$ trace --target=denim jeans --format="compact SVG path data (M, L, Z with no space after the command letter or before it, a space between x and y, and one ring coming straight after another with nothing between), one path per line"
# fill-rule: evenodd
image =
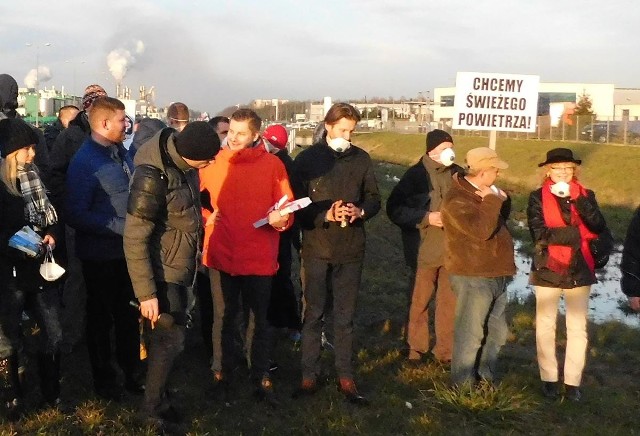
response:
M506 285L509 277L505 276L492 278L450 275L451 286L457 298L455 317L454 340L451 374L452 384L460 384L467 381L474 382L480 380L494 381L495 376L497 359L499 351L506 341L508 330L505 317L505 309L507 301Z
M0 257L0 360L16 353L21 349L23 344L22 329L22 314L25 309L37 323L41 331L38 338L38 345L40 353L54 354L58 352L62 338L60 281L52 282L46 282L39 276L39 269L42 259L24 258L26 259Z
M15 285L15 280L9 280L6 291L2 293L2 315L1 320L2 333L0 337L0 358L5 358L19 351L22 347L22 312L26 309L40 327L41 333L38 342L39 352L49 354L57 354L62 338L62 330L60 322L61 302L60 290L58 286L48 286L37 292L18 289Z

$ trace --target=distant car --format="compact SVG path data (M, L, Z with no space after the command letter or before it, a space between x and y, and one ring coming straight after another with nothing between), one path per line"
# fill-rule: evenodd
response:
M608 122L602 122L590 124L584 127L580 133L581 140L603 143L610 142L636 144L640 144L640 121L627 121L626 133L627 135L625 142L624 134L625 127L623 123L619 121Z
M587 125L583 128L580 134L582 140L603 143L610 141L615 137L618 136L620 126L616 123L595 123Z

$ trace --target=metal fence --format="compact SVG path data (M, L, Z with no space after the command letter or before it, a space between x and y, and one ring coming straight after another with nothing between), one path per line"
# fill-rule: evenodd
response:
M640 120L631 120L627 118L609 119L597 118L593 116L574 116L552 121L551 116L539 116L537 120L536 131L527 133L513 132L497 132L498 138L531 139L561 141L579 141L601 143L632 144L640 144ZM361 132L366 131L391 131L399 133L425 133L436 128L444 130L458 136L489 136L489 131L459 130L451 129L451 120L434 121L424 125L406 120L390 120L373 127L358 126L357 130Z

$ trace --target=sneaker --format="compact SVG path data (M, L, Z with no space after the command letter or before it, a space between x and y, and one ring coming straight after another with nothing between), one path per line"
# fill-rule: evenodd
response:
M574 402L578 402L582 399L582 394L580 388L577 386L565 385L565 395L567 399Z
M558 398L559 394L559 390L556 382L543 382L542 385L542 389L543 395L547 398L551 399L555 399Z

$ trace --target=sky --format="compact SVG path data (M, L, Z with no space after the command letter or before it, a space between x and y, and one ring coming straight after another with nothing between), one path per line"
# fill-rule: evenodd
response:
M118 79L132 90L132 97L137 99L139 86L155 87L156 104L162 107L179 100L193 109L214 114L228 106L248 103L255 99L321 100L327 95L340 102L374 97L423 98L435 88L454 86L457 71L540 75L541 82L613 83L617 87L640 88L640 57L637 43L640 39L640 7L632 0L605 1L509 0L183 0L31 0L11 1L0 1L0 73L12 74L21 86L34 82L36 64L40 88L54 86L79 95L88 84L99 83L113 96Z

